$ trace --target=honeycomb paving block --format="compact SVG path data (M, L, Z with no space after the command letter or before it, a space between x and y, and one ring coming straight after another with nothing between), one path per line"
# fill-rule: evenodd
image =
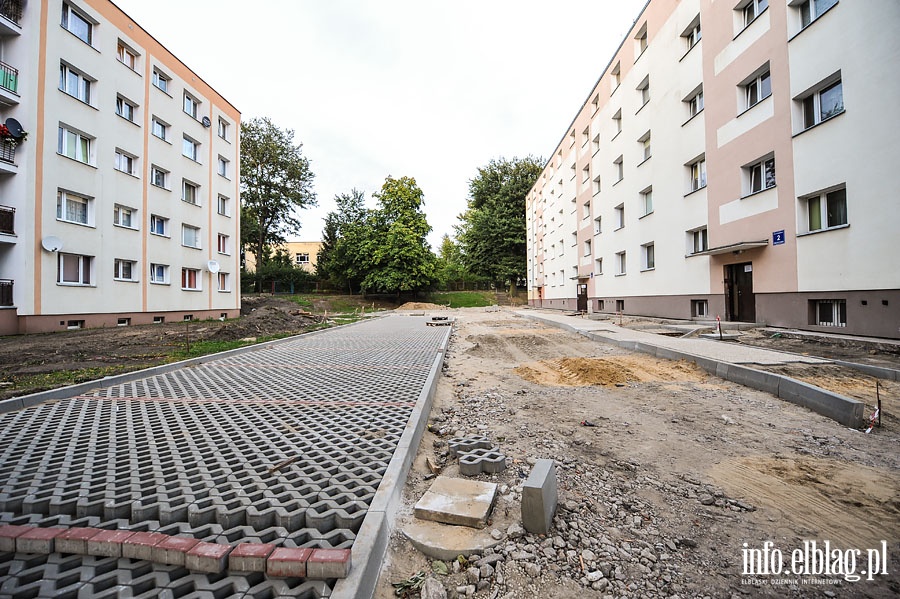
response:
M458 456L462 453L465 453L477 449L489 449L494 446L486 436L478 435L473 435L466 437L457 437L448 441L448 448L454 456Z
M491 474L503 471L507 466L505 454L501 453L497 447L493 447L489 449L477 448L460 454L459 459L459 470L461 474L468 476L475 476L483 472Z

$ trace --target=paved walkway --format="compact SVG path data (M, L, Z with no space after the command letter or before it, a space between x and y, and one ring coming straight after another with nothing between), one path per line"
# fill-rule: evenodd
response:
M423 391L440 365L451 327L427 327L423 318L393 315L232 354L203 363L0 415L0 524L30 524L45 527L88 527L162 532L218 543L260 542L289 547L347 548L353 543ZM0 553L0 598L19 596L155 597L161 595L193 597L331 596L334 581L194 574L183 568L121 558Z
M826 360L753 347L741 344L708 339L686 338L676 338L617 326L609 321L592 320L578 316L571 316L558 312L535 310L521 310L519 315L559 326L581 333L589 333L618 342L638 342L673 350L732 364L748 364L771 365L794 363L819 364L830 363Z

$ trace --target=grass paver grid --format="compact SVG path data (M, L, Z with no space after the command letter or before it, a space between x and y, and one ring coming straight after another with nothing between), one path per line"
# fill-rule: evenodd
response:
M0 415L0 523L160 532L216 543L270 543L284 547L349 548L352 543L426 381L437 352L449 330L425 326L424 319L393 315L187 368ZM154 596L164 589L178 596L329 596L331 587L324 581L268 578L261 573L239 576L203 575L178 567L125 558L0 553L0 598L11 596Z

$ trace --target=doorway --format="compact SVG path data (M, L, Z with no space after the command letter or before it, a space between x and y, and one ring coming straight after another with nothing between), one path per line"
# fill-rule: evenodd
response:
M753 273L752 262L735 264L725 266L725 284L726 320L740 322L756 322L755 307L755 296L753 290Z
M577 303L576 308L578 312L587 312L588 306L588 298L587 283L578 283Z

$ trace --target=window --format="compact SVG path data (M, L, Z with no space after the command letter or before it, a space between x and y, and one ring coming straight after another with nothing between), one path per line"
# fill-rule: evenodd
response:
M117 318L117 326L130 326L131 324L131 318L129 317L119 317L121 318Z
M640 95L641 107L645 106L649 102L650 98L649 85L649 75L647 75L636 88Z
M616 275L626 275L626 253L627 252L624 251L616 253Z
M682 34L682 37L686 40L687 51L692 48L702 39L702 35L700 23L700 17L698 14L688 26Z
M638 139L638 143L641 144L641 148L642 162L650 158L652 154L651 149L651 132L647 131L642 137Z
M200 291L200 280L201 282L200 272L198 269L182 268L181 288L184 290Z
M603 263L602 258L599 258L595 260L594 274L598 275L602 275L603 273Z
M771 82L770 73L767 68L766 70L743 84L744 92L745 108L748 109L754 106L771 95Z
M117 60L128 67L132 70L137 70L137 53L132 50L122 42L120 39L117 46Z
M183 179L182 190L182 201L195 205L199 205L199 188L197 185Z
M642 262L643 270L650 270L655 269L655 243L649 243L642 246Z
M744 27L748 26L751 23L768 7L768 0L750 0L743 8L743 19Z
M192 97L192 96L185 92L184 97L183 109L185 113L191 116L192 118L197 119L198 115L199 101Z
M228 171L229 161L219 155L217 163L217 173L223 177L228 178Z
M224 119L220 118L218 120L218 136L224 140L228 140L229 124Z
M219 272L217 278L217 291L224 292L230 292L230 285L229 274L227 273Z
M128 260L116 259L114 261L114 279L126 281L136 281L135 275L136 273L136 262Z
M217 235L217 249L218 253L225 254L230 254L229 243L229 236L221 233Z
M708 250L708 229L705 227L688 232L690 246L689 250L691 254L699 253Z
M800 17L801 28L804 28L824 13L838 2L838 0L806 0L797 7Z
M601 191L601 179L600 175L598 175L593 179L592 186L592 191L594 195L595 195Z
M137 105L121 96L117 96L116 103L116 114L121 117L129 121L134 122L135 120L135 113Z
M704 106L704 99L702 85L684 100L688 106L689 112L689 116L693 117L703 110Z
M188 247L200 249L200 229L189 225L182 225L182 245Z
M119 149L116 149L115 156L115 169L121 172L131 175L135 175L136 158L133 156Z
M153 117L151 123L151 133L155 136L163 140L167 140L167 134L169 125L155 117Z
M137 225L136 210L120 205L114 205L114 217L113 221L115 225L123 227L136 229Z
M593 154L599 151L600 149L600 137L599 133L594 136L594 137L592 141L591 149Z
M803 128L807 129L843 112L844 108L841 79L800 100L803 114Z
M641 192L640 195L642 211L642 216L645 216L653 212L652 186L648 188Z
M819 326L842 327L847 327L847 313L846 300L840 299L825 299L823 300L810 300L810 305L813 318L811 323Z
M92 94L92 84L95 80L89 78L81 72L75 70L65 63L60 63L60 74L59 89L65 93L80 100L85 103L91 104Z
M168 225L169 219L155 214L150 217L150 232L155 235L168 237Z
M93 256L88 256L64 253L59 253L58 258L58 264L57 283L73 285L90 285L91 283Z
M586 256L590 256L591 254L591 240L585 240L583 244L583 255Z
M774 156L744 167L746 187L747 195L761 191L775 186L775 163Z
M614 162L614 165L616 177L616 183L622 180L624 176L623 160L623 156L620 155Z
M707 177L705 160L705 156L689 165L690 177L690 190L695 191L706 186L707 182Z
M612 120L614 121L614 125L616 129L616 135L622 132L622 121L621 108L612 116Z
M594 220L594 235L602 233L602 218L601 216L597 216Z
M596 112L599 108L599 94L595 95L591 102L592 106L592 114Z
M183 142L183 156L187 157L194 161L198 161L199 151L199 143L184 135Z
M153 319L153 324L161 324L165 322L165 317L163 316L154 316Z
M625 219L624 204L620 204L614 208L614 212L615 224L616 230L623 228L625 225Z
M152 84L162 91L168 94L168 88L171 78L164 74L163 72L154 67L152 75Z
M150 279L151 283L160 284L169 284L169 266L162 264L155 264L151 263L150 268Z
M612 80L612 88L611 92L615 92L621 83L621 75L620 62L617 62L613 68L611 72Z
M309 253L295 253L295 261L297 265L309 264L310 260L310 256Z
M219 194L217 202L217 210L218 214L226 216L230 216L229 209L229 198Z
M823 192L800 199L806 204L808 232L814 232L843 226L848 224L846 188L839 188L831 191Z
M93 225L92 200L65 191L59 190L57 200L57 220L78 224L87 225Z
M61 26L80 39L91 46L92 43L93 24L82 14L71 7L68 3L64 2L62 6L62 13Z
M692 317L703 317L709 315L708 300L691 300L691 313Z
M625 300L615 300L616 311L622 313L620 312L624 312L625 304ZM624 257L624 252L623 254L623 259Z
M637 59L645 51L648 46L647 26L645 22L637 33L635 37L635 52Z
M157 166L153 165L151 168L151 184L161 188L168 189L168 182L169 172Z
M61 125L58 130L58 153L78 161L85 163L91 163L92 139L80 133L72 131Z

